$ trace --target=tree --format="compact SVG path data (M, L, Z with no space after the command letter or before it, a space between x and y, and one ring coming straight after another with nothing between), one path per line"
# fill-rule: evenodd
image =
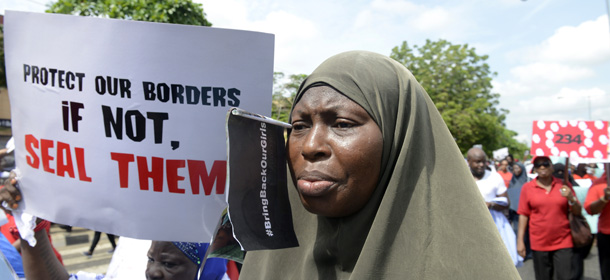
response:
M504 123L508 110L497 108L499 93L492 93L492 77L496 75L485 61L489 59L487 55L478 55L475 50L467 45L455 45L445 40L441 40L434 42L427 40L424 46L411 48L405 40L400 47L394 47L390 56L408 68L428 93L439 111L461 150L463 154L475 144L481 144L488 155L494 150L504 147L509 147L513 153L521 153L529 148L525 145L512 138L516 133L507 129Z
M162 0L158 1L138 0L60 0L50 5L46 12L51 13L70 14L84 16L102 16L110 18L117 18L143 21L208 26L213 26L207 19L201 4L194 3L190 0ZM6 87L3 35L2 27L0 24L0 87Z
M102 16L112 18L128 19L132 20L193 25L208 26L213 25L206 18L201 4L194 3L190 0L161 0L157 1L139 0L60 0L50 5L46 12L52 13L69 14L85 16Z
M274 72L274 76L273 80L274 86L274 91L272 99L272 118L282 121L288 122L291 108L298 89L302 82L306 79L307 75L303 74L294 74L289 76L287 81L283 81L285 77L285 74L281 72Z

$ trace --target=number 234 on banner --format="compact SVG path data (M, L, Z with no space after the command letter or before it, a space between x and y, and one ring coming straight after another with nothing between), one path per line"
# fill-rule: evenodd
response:
M533 122L533 128L531 150L531 155L559 156L577 158L590 158L603 159L607 158L609 138L608 135L608 121L540 121Z

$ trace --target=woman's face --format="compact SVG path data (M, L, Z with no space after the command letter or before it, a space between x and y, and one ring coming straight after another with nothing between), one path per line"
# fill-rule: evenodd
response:
M536 159L534 163L534 168L537 174L538 174L538 178L544 179L546 178L550 178L552 175L554 170L551 162L544 158L540 158L542 159Z
M499 165L498 170L500 170L504 172L507 172L508 170L508 160L502 160Z
M513 166L513 171L514 175L519 176L521 175L522 171L521 167L519 165L515 164Z
M197 266L181 251L172 242L153 241L148 252L148 262L146 270L146 280L177 279L181 279L190 280L195 278L197 274Z
M303 205L309 212L328 217L341 217L350 215L361 209L366 204L377 185L380 172L383 143L382 133L376 123L362 107L327 85L308 89L295 106L291 116L293 127L288 140L288 154L291 173Z

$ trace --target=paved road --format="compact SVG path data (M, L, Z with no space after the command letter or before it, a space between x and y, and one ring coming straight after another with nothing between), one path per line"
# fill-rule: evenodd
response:
M105 273L110 262L112 254L107 252L112 248L105 234L102 234L100 240L95 249L93 256L89 257L81 253L88 250L93 238L94 231L81 228L73 228L72 232L68 233L57 225L51 226L51 235L54 246L62 256L65 266L69 273L75 273L79 271L84 271L101 274Z
M583 280L597 280L601 279L598 258L598 254L596 245L594 244L589 255L585 260L584 264L585 268ZM533 265L533 261L531 259L526 261L522 267L518 269L519 273L523 280L535 280Z

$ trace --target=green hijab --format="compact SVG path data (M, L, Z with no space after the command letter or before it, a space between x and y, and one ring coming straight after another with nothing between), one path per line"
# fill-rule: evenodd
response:
M461 153L432 101L410 72L404 66L385 56L365 51L352 51L335 55L324 62L303 82L295 99L295 105L308 88L322 84L331 86L363 107L381 128L384 141L380 179L377 187L367 204L355 214L341 218L328 218L309 213L303 207L292 181L288 186L294 224L300 247L286 249L248 252L239 279L520 279L487 209Z

